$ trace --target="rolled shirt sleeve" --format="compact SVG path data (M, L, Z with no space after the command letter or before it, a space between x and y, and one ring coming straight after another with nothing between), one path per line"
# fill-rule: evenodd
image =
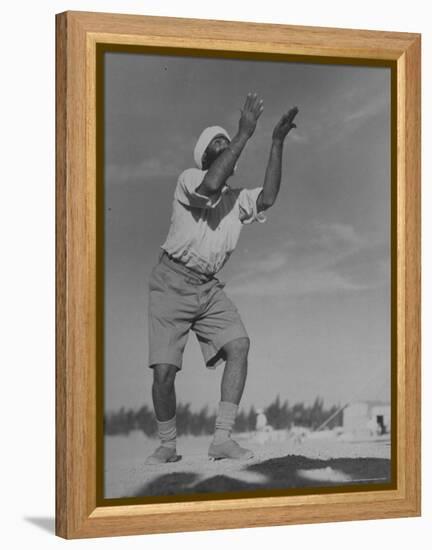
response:
M251 189L242 189L239 196L240 219L243 224L248 224L252 223L256 221L262 223L266 221L266 217L263 212L258 212L257 207L257 201L258 197L263 189L263 187L259 187Z
M179 202L187 206L204 209L216 207L220 201L222 191L213 197L209 197L205 195L198 193L197 189L203 180L207 172L196 168L190 168L183 171L179 176L176 189L175 196Z

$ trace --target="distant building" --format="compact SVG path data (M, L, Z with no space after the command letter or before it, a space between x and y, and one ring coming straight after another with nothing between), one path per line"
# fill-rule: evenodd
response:
M390 432L391 426L391 408L390 403L375 401L363 401L350 403L343 411L343 428L345 433L350 432L353 436L360 437L382 435Z

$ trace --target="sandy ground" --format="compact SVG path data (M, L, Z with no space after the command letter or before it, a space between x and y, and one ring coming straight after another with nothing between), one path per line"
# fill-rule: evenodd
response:
M259 441L255 434L233 434L233 438L243 446L253 450L255 454L254 458L244 461L227 460L209 461L206 455L212 436L182 436L177 438L177 451L181 458L178 462L153 466L144 465L144 459L158 446L158 440L144 436L141 432L134 432L128 436L106 436L105 441L105 498L174 495L189 493L223 492L265 489L335 486L364 483L387 483L390 478L390 442L388 438L378 438L359 441L344 441L336 437L320 438L307 438L300 441L288 437L286 433L274 433L265 440Z

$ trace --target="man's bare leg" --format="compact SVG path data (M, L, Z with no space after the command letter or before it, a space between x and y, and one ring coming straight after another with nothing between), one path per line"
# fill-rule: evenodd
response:
M249 338L246 337L233 340L223 347L226 357L226 362L221 382L221 401L233 403L238 405L241 399L245 385L247 375L248 355L250 343Z
M176 411L175 375L176 377L177 368L175 365L167 364L157 364L153 366L153 375L152 396L155 413L158 420L163 421L171 419L174 415Z
M246 459L254 457L252 451L240 447L230 436L235 420L238 407L245 385L247 373L249 344L250 344L249 338L245 337L233 340L224 346L224 351L226 355L226 363L223 374L221 384L221 399L216 420L216 427L214 437L209 449L209 457L215 459L223 458L242 459Z
M176 420L175 416L176 410L175 378L177 370L176 366L169 364L158 364L153 366L153 376L152 395L155 414L158 427L158 433L161 443L154 453L146 458L146 464L156 464L175 461L180 458L176 452Z

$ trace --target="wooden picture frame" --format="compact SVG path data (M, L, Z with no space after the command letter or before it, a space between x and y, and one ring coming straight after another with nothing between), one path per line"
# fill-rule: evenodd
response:
M188 531L411 516L420 515L420 46L420 34L250 23L241 22L79 12L66 12L56 15L56 422L56 534L65 538L76 538ZM293 60L313 60L329 63L357 63L384 64L392 69L392 111L395 123L392 136L392 174L395 189L392 219L395 229L392 247L392 294L393 316L392 359L395 368L394 387L396 402L392 411L395 448L393 485L385 490L322 491L317 493L246 498L223 498L142 504L100 505L100 465L97 447L102 424L97 417L101 396L97 366L100 359L100 324L98 315L102 292L97 283L97 270L102 259L100 247L96 246L101 229L97 213L97 159L98 155L97 122L102 110L97 93L97 58L104 44L171 51L175 49L264 58L286 56Z

